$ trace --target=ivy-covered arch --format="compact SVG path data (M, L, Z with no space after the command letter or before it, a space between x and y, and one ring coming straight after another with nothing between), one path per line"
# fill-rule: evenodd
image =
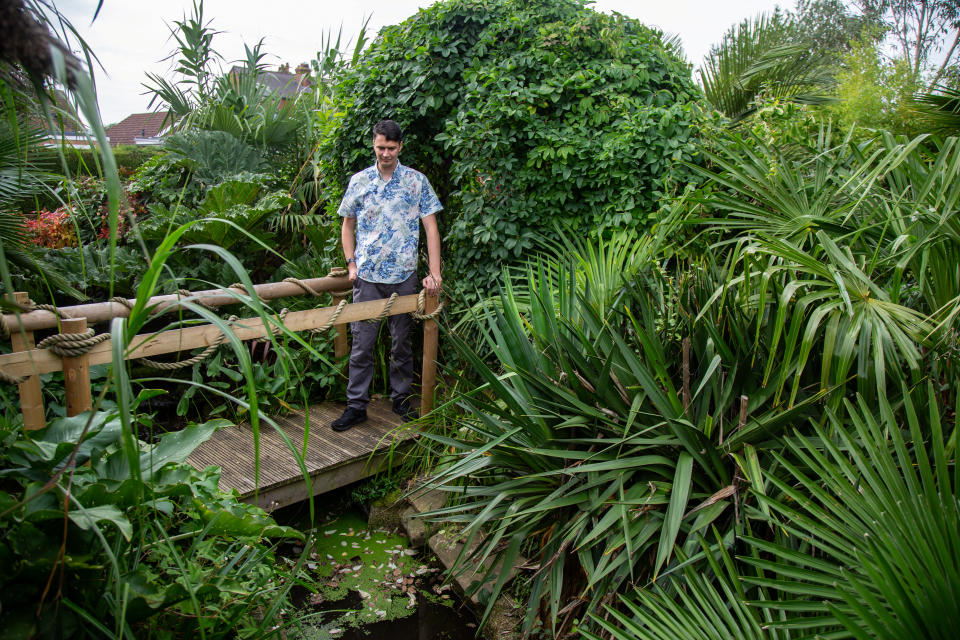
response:
M370 126L383 116L395 119L406 129L402 162L426 172L447 207L441 222L446 238L445 256L452 276L484 290L498 275L502 265L519 260L537 247L537 234L551 235L556 224L586 236L614 228L645 229L665 183L685 180L687 170L679 161L692 159L697 90L691 80L690 71L661 33L625 16L598 13L581 0L449 0L424 9L401 24L384 28L356 66L338 85L338 95L346 110L330 144L331 174L341 188L351 173L371 163Z

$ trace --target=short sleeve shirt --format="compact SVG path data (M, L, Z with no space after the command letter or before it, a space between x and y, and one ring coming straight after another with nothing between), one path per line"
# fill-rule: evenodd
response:
M416 271L420 218L442 211L442 206L428 180L422 173L398 163L389 181L384 181L375 165L352 176L338 211L339 216L356 218L356 258L359 278L369 282L400 284Z

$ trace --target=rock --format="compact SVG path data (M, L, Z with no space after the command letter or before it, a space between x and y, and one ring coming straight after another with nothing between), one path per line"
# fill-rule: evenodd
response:
M430 548L444 566L448 568L452 567L465 544L453 536L441 531L431 537L428 542ZM481 579L483 575L490 566L491 561L489 558L482 566L479 572L467 571L455 576L455 582L460 592L465 594L468 588ZM484 590L491 590L502 568L494 564L494 570L490 579L468 599L474 607L481 607L478 595ZM512 579L516 572L516 566L520 566L526 563L526 558L519 556L516 559L516 565L506 568L508 574L506 582ZM474 550L480 545L481 541L475 538L468 550L468 554Z
M394 531L400 528L400 513L405 507L404 502L393 502L395 503L382 505L375 503L370 506L370 515L367 519L367 523L372 527L382 528Z
M379 528L393 531L398 530L401 526L401 521L400 517L401 513L406 507L406 503L399 499L398 492L384 497L374 502L370 506L368 521L369 528Z
M424 522L423 519L416 517L418 511L412 506L404 510L400 516L401 524L407 533L411 546L416 547L421 547L425 545L430 532L429 527L429 523Z
M428 491L420 491L408 497L408 501L413 508L419 513L436 510L445 506L447 497L447 493L439 490L430 490Z

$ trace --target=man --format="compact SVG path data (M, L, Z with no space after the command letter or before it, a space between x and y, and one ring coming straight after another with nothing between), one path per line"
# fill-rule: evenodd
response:
M399 163L399 154L402 149L402 131L395 121L383 120L373 127L373 147L377 164L352 176L338 212L342 219L341 240L350 280L354 285L353 302L417 293L416 265L420 223L424 228L427 242L429 273L421 282L428 296L438 296L441 285L440 238L435 215L443 207L424 174ZM336 431L344 431L367 420L366 410L374 367L373 350L379 327L378 323L356 322L351 324L352 336L346 411L330 425ZM413 359L409 336L413 319L407 314L388 316L391 345L390 381L393 410L406 420L415 419L418 415L409 402L413 372Z

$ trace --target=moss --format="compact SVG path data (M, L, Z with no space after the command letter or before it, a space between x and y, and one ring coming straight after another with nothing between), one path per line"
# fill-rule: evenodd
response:
M317 536L308 565L318 592L315 602L334 603L346 600L352 591L360 594L360 607L346 607L333 618L312 630L318 635L304 636L317 638L336 637L332 630L407 617L415 612L409 592L413 590L416 577L426 571L424 564L415 557L406 537L380 529L370 529L358 514L348 513L318 527Z

